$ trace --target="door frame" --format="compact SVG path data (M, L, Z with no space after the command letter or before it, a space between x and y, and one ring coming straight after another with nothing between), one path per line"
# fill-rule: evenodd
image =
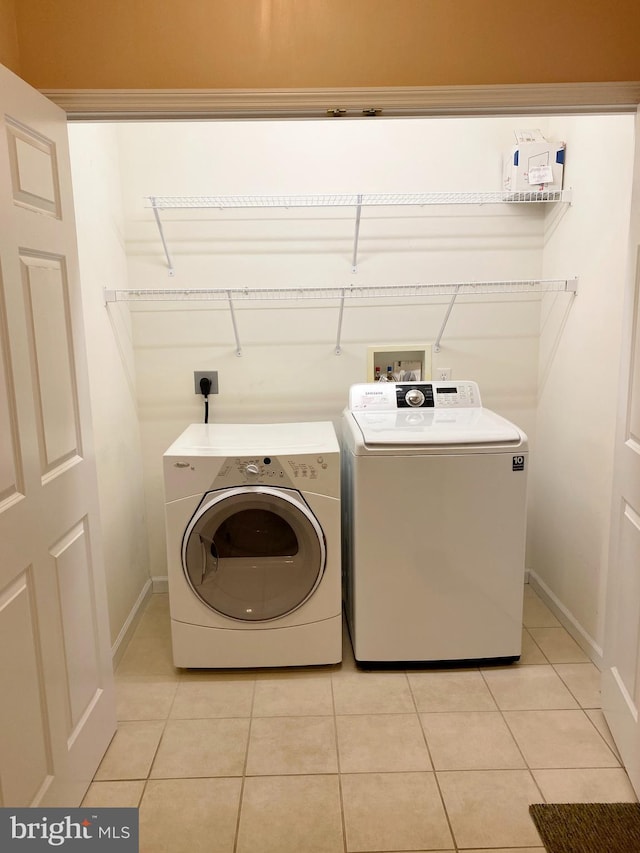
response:
M640 199L638 181L640 174L640 108L636 116L636 160L634 172L629 235L629 253L624 305L618 403L608 564L602 685L602 706L605 718L617 745L626 770L636 793L640 794L640 723L638 719L637 669L640 659L637 642L640 620L633 605L626 611L624 601L634 601L631 580L637 573L629 548L637 545L637 510L640 505L640 490L637 484L637 473L640 460L637 438L633 431L635 402L637 395L638 368L640 277ZM630 651L626 660L624 650Z
M582 114L587 115L636 113L640 100L640 81L546 84L522 84L487 86L343 88L274 90L144 90L41 89L41 93L65 111L69 122L80 121L115 122L119 121L224 120L290 119L303 118L322 120L340 118L354 119L431 117L558 115Z
M325 88L257 90L231 89L116 89L112 90L72 89L40 89L41 93L65 110L69 120L113 121L124 120L182 120L282 118L352 118L440 116L505 115L635 112L640 100L640 81L614 82L464 86Z

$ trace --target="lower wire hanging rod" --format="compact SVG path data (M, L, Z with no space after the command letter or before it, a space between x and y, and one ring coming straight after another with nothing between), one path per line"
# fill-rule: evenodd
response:
M165 237L162 223L159 212L159 208L155 197L150 197L152 207L159 233L168 266L169 276L175 276L175 271L172 260Z
M357 204L355 224L354 239L352 259L352 273L357 273L358 257L358 249L360 225L362 206L362 195L357 195Z
M231 319L236 343L236 356L241 357L242 355L242 349L240 343L236 321L234 308L231 290L228 290L227 293Z
M441 340L454 304L459 292L461 285L457 285L455 291L452 296L440 329L436 338L433 348L435 352L440 352L441 347L440 346Z
M335 352L336 355L342 355L341 342L341 334L343 318L344 307L345 299L345 290L343 287L340 303L338 322L338 326L336 343Z

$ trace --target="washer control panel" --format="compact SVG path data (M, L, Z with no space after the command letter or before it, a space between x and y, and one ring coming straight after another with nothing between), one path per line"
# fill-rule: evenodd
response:
M387 411L416 408L478 408L482 406L478 385L475 381L467 380L465 381L442 381L395 383L384 382L364 383L352 386L350 390L349 401L349 411Z

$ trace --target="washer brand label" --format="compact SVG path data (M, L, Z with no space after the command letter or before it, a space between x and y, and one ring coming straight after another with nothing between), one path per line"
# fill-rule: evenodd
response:
M101 853L138 853L138 808L63 809L59 808L0 808L0 851L10 853L39 853L56 849L67 851L97 851Z
M525 457L522 455L518 455L513 457L512 468L513 471L524 471L525 465Z

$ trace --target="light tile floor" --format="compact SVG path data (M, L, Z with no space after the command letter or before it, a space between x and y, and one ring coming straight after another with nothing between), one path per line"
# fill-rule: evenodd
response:
M116 672L118 730L86 795L85 806L140 806L141 853L364 853L384 851L496 851L510 853L543 853L541 842L527 811L531 802L636 801L600 709L599 672L530 587L526 585L522 659L517 665L453 670L367 671L356 668L346 632L342 665L285 670L177 671L171 661L168 597L154 594Z

